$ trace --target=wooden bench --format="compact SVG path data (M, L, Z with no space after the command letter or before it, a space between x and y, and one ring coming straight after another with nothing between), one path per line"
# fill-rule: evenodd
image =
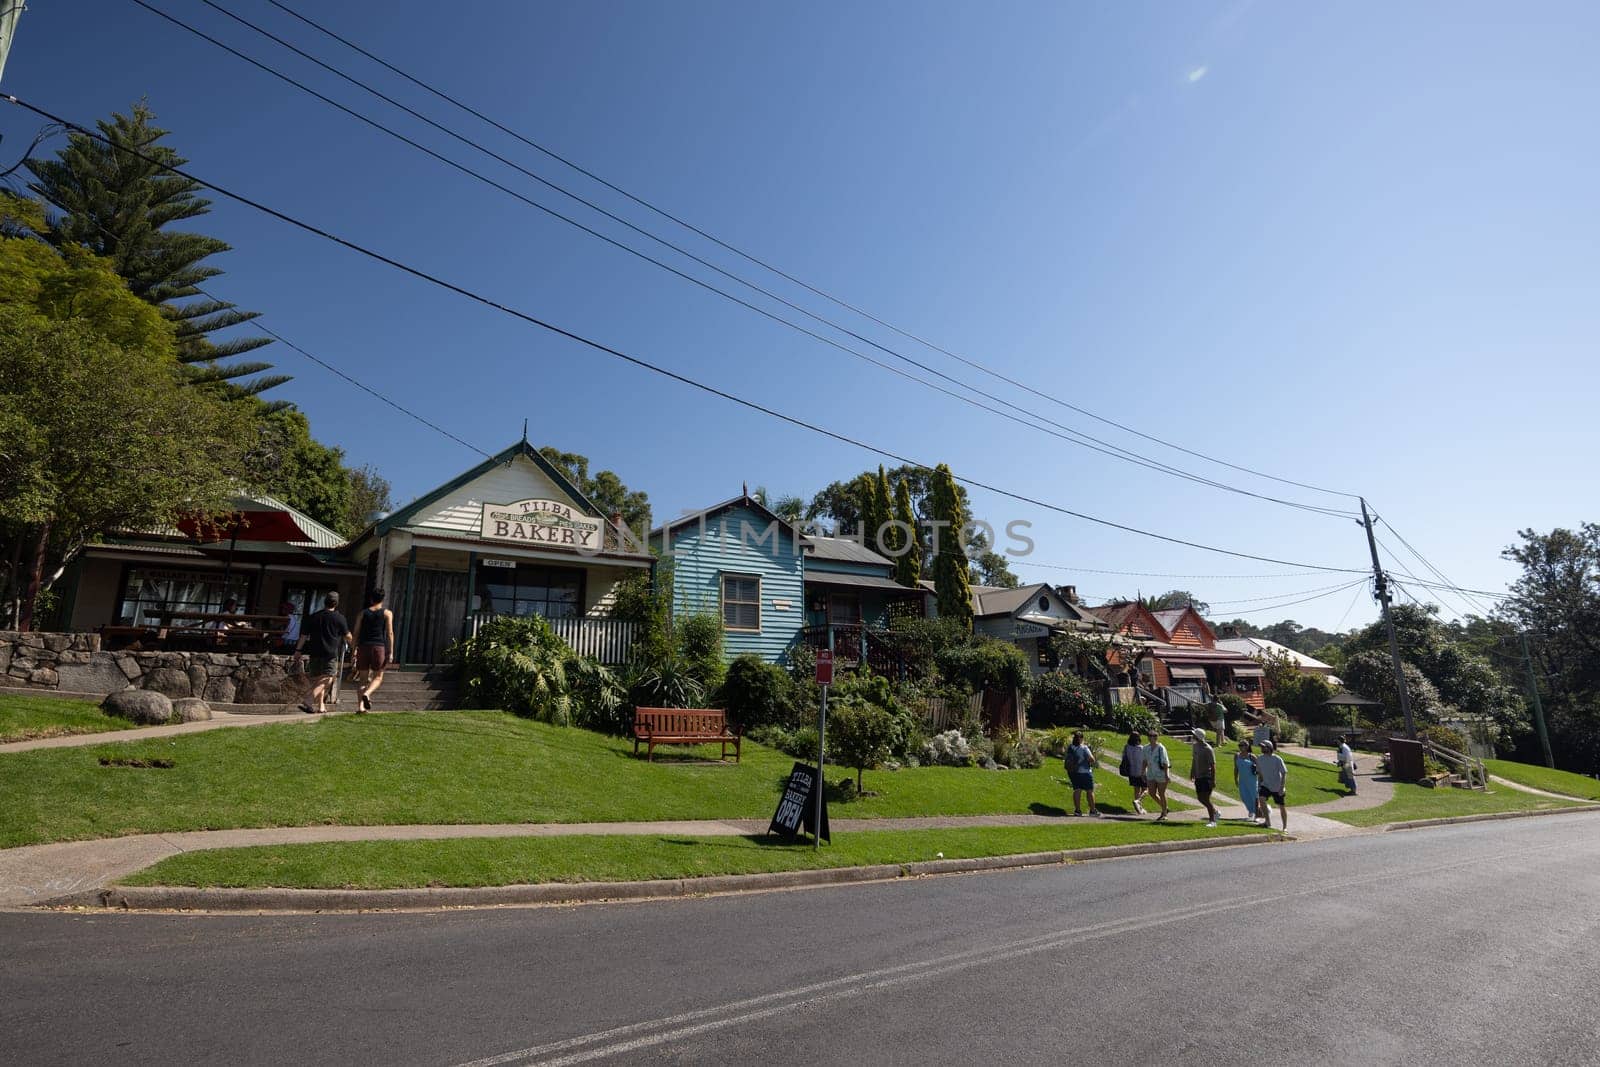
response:
M675 709L638 707L636 711L633 730L635 756L642 741L647 745L647 760L653 761L653 749L658 744L720 744L722 749L721 759L726 760L729 744L733 746L736 763L740 759L741 733L728 725L725 712L719 709Z

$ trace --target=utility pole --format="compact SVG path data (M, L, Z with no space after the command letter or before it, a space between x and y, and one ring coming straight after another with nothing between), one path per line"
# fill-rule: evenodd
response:
M22 0L0 0L0 77L3 77L6 61L15 37L16 29L22 13L26 8Z
M1536 724L1544 761L1547 767L1554 769L1553 755L1549 739L1539 691L1537 677L1532 663L1527 631L1523 631L1519 635L1535 717Z
M1362 517L1371 556L1375 587L1387 632L1398 695L1408 739L1416 739L1416 731L1405 680L1397 637L1391 615L1388 582L1380 564L1372 522L1365 499L1360 497Z

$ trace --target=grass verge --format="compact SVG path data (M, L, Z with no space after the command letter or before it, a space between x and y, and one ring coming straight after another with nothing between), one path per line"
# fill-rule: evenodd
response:
M0 743L6 743L80 734L115 731L133 728L135 724L104 713L92 702L28 695L17 695L0 692Z
M1483 761L1490 773L1525 786L1580 799L1595 801L1600 800L1600 780L1582 775L1514 761L1494 759Z
M1512 811L1550 810L1574 806L1572 802L1543 797L1501 787L1482 792L1452 788L1429 788L1414 784L1398 782L1394 784L1394 797L1384 804L1371 808L1326 813L1325 817L1356 826L1370 826L1388 823Z
M1197 824L1088 822L1065 827L1011 827L862 832L843 834L820 850L768 837L585 836L327 843L196 851L170 858L122 881L130 885L173 885L215 887L348 888L366 889L444 886L494 886L551 882L629 881L917 862L943 856L950 859L1086 848L1109 845L1246 835L1261 832L1244 825L1207 830Z
M0 847L151 832L267 826L492 823L769 818L793 760L761 745L746 744L740 765L704 762L714 749L680 750L648 763L623 739L583 730L544 725L497 711L336 716L322 721L216 730L167 738L0 755ZM1070 794L1058 760L1036 770L1008 771L939 767L866 772L866 789L877 794L832 806L834 818L1017 813L1060 815L1070 810ZM1098 800L1108 813L1127 812L1132 800L1126 781L1102 772ZM172 760L167 769L101 765L101 756L120 761ZM829 766L830 781L855 776L841 767Z

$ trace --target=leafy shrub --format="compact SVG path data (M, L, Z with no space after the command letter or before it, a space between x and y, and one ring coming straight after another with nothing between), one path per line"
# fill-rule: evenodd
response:
M764 724L796 725L798 717L792 702L793 687L789 677L782 668L764 661L755 654L739 655L728 667L718 697L731 719L749 730Z
M1064 726L1087 723L1102 715L1102 702L1097 692L1085 681L1066 671L1052 671L1036 680L1028 709L1029 722L1041 727Z
M574 656L568 661L566 674L571 696L571 711L573 723L584 728L622 735L629 733L633 723L633 706L629 703L627 688L614 672L590 658Z
M965 737L958 730L949 730L933 736L926 741L923 747L922 762L927 765L952 766L971 766L973 762L972 749Z
M1018 689L1027 692L1032 686L1032 669L1027 657L1015 644L991 638L978 638L969 644L949 647L938 653L935 660L940 675L947 681L961 684L974 692L988 690L1004 691Z
M934 674L940 654L950 649L970 644L972 640L971 632L957 619L946 617L929 618L913 616L901 616L891 620L888 642L904 659L910 672L914 677L925 678Z
M1275 741L1279 744L1299 745L1304 743L1306 739L1306 730L1287 716L1281 709L1269 708L1265 713L1276 721L1271 728Z
M997 765L1008 766L1014 769L1030 769L1040 767L1043 762L1043 755L1038 745L1028 733L1019 734L1010 730L1000 730L993 739L993 759Z
M1427 741L1463 754L1468 754L1468 738L1457 729L1440 724L1418 724L1417 729L1417 736L1419 740ZM1399 733L1403 735L1403 726Z
M1227 719L1231 722L1241 717L1252 716L1254 712L1244 698L1235 693L1223 692L1216 697L1225 706Z
M1051 757L1060 759L1065 757L1067 747L1071 744L1074 730L1065 726L1051 727L1043 733L1040 745L1044 753Z
M861 791L863 770L877 767L891 756L900 731L894 715L878 704L852 696L830 713L828 735L830 751L836 752L839 760L857 770L856 788Z
M497 616L481 626L475 637L452 644L450 652L458 667L468 706L504 709L519 715L562 724L570 722L571 701L566 668L575 655L540 616Z
M636 665L628 679L629 697L634 706L674 708L691 708L704 704L705 689L684 659L669 650L652 661L645 661Z
M713 692L721 685L725 674L723 655L723 622L719 616L708 612L691 615L676 622L674 628L674 643L687 671L705 692Z

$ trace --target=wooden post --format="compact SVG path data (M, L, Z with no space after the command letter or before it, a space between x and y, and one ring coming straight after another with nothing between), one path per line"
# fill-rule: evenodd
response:
M474 604L475 592L476 552L471 550L468 555L468 571L466 591L466 603L462 627L462 640L468 639L474 636L472 629L472 621L475 610Z
M415 609L413 601L415 572L416 568L416 549L414 544L409 551L405 590L405 599L404 604L405 612L402 622L402 630L399 638L400 648L396 650L396 659L401 662L405 662Z

